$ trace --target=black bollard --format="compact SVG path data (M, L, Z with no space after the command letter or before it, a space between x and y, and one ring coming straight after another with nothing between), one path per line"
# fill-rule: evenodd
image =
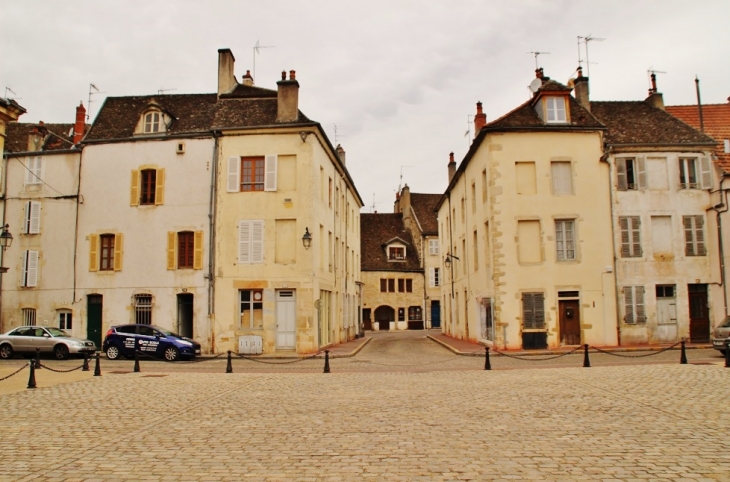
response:
M489 346L485 346L485 365L484 370L491 370L491 365L489 355L489 350L490 350Z
M323 373L330 373L329 358L329 350L325 350L325 362L324 369Z
M83 364L82 371L87 371L91 370L89 368L88 354L84 352L83 357L84 355L84 360Z
M586 344L584 346L584 358L583 367L590 367L589 352L589 346L590 345Z
M227 365L226 369L226 373L233 373L232 366L231 351L229 350L228 349Z
M30 371L28 383L27 388L30 389L35 389L36 387L35 372L35 364L33 360L31 360L30 365Z
M40 348L36 348L36 354L34 362L35 362L35 367L36 369L40 369L41 368L40 357Z
M726 368L730 368L730 342L729 344L727 340L725 343L725 366Z
M135 351L134 360L135 361L134 366L134 372L140 372L139 355L139 350L136 349Z
M97 352L95 358L95 365L94 376L101 376L100 361L100 356L99 352Z
M687 364L687 360L685 346L686 341L683 338L681 341L681 349L680 364Z

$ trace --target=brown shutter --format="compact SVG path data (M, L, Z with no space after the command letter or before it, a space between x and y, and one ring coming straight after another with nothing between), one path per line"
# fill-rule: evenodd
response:
M617 181L617 189L620 191L625 191L628 189L628 185L626 169L626 159L616 159Z
M620 217L619 220L620 231L621 241L621 257L630 257L631 255L630 241L629 228L629 217Z
M130 206L139 206L139 182L140 184L139 175L139 170L132 170L131 173L130 199Z
M99 251L98 245L99 241L99 236L96 234L90 234L89 237L89 247L90 245L89 254L89 271L98 271Z
M114 271L122 271L122 245L123 237L121 233L115 233L114 257Z
M155 196L155 205L164 205L165 181L165 169L161 168L162 169L157 169L156 175Z
M637 187L638 190L642 190L646 189L647 185L647 181L646 164L644 156L640 156L635 159L637 175L636 177Z
M639 216L631 217L632 243L632 257L642 257L641 236L641 222Z
M645 323L646 321L645 309L644 300L644 286L634 286L635 294L636 316L636 323Z
M685 256L694 256L695 252L693 238L693 227L692 216L683 216L683 221L685 236Z
M623 289L624 293L625 303L625 315L624 319L627 324L634 324L633 303L633 291L631 286L625 286Z
M175 253L176 255L176 232L167 232L167 270L174 270L176 266L175 260L176 260Z
M197 270L203 269L203 231L195 231L194 236L194 264L193 268Z
M703 216L699 215L695 217L695 237L697 248L697 256L704 256L707 254L704 239L704 220Z

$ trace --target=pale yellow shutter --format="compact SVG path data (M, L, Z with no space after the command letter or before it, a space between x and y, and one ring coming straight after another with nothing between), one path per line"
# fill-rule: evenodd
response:
M123 251L122 246L123 237L121 233L115 234L114 257L114 271L122 271L122 255Z
M96 234L90 234L89 237L90 246L89 255L89 271L98 271L98 262L99 258L98 249L98 244L99 236Z
M176 246L176 232L167 232L167 270L175 270Z
M156 177L155 196L155 205L160 205L164 204L165 180L165 169L157 169Z
M132 170L131 175L130 198L130 206L139 206L139 170Z
M194 236L194 269L199 270L203 268L203 231L195 231Z

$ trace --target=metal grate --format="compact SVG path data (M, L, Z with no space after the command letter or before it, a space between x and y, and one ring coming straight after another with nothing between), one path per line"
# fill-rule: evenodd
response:
M25 326L32 326L36 325L36 310L33 308L23 308L22 311L23 317L23 321Z
M152 312L152 295L146 294L141 294L139 295L135 295L135 323L139 324L143 324L150 325L152 322L151 318Z

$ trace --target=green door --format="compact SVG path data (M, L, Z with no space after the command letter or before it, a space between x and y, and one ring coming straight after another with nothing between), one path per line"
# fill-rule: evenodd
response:
M101 350L102 342L102 319L103 297L102 295L87 295L87 338L95 343L98 350Z

